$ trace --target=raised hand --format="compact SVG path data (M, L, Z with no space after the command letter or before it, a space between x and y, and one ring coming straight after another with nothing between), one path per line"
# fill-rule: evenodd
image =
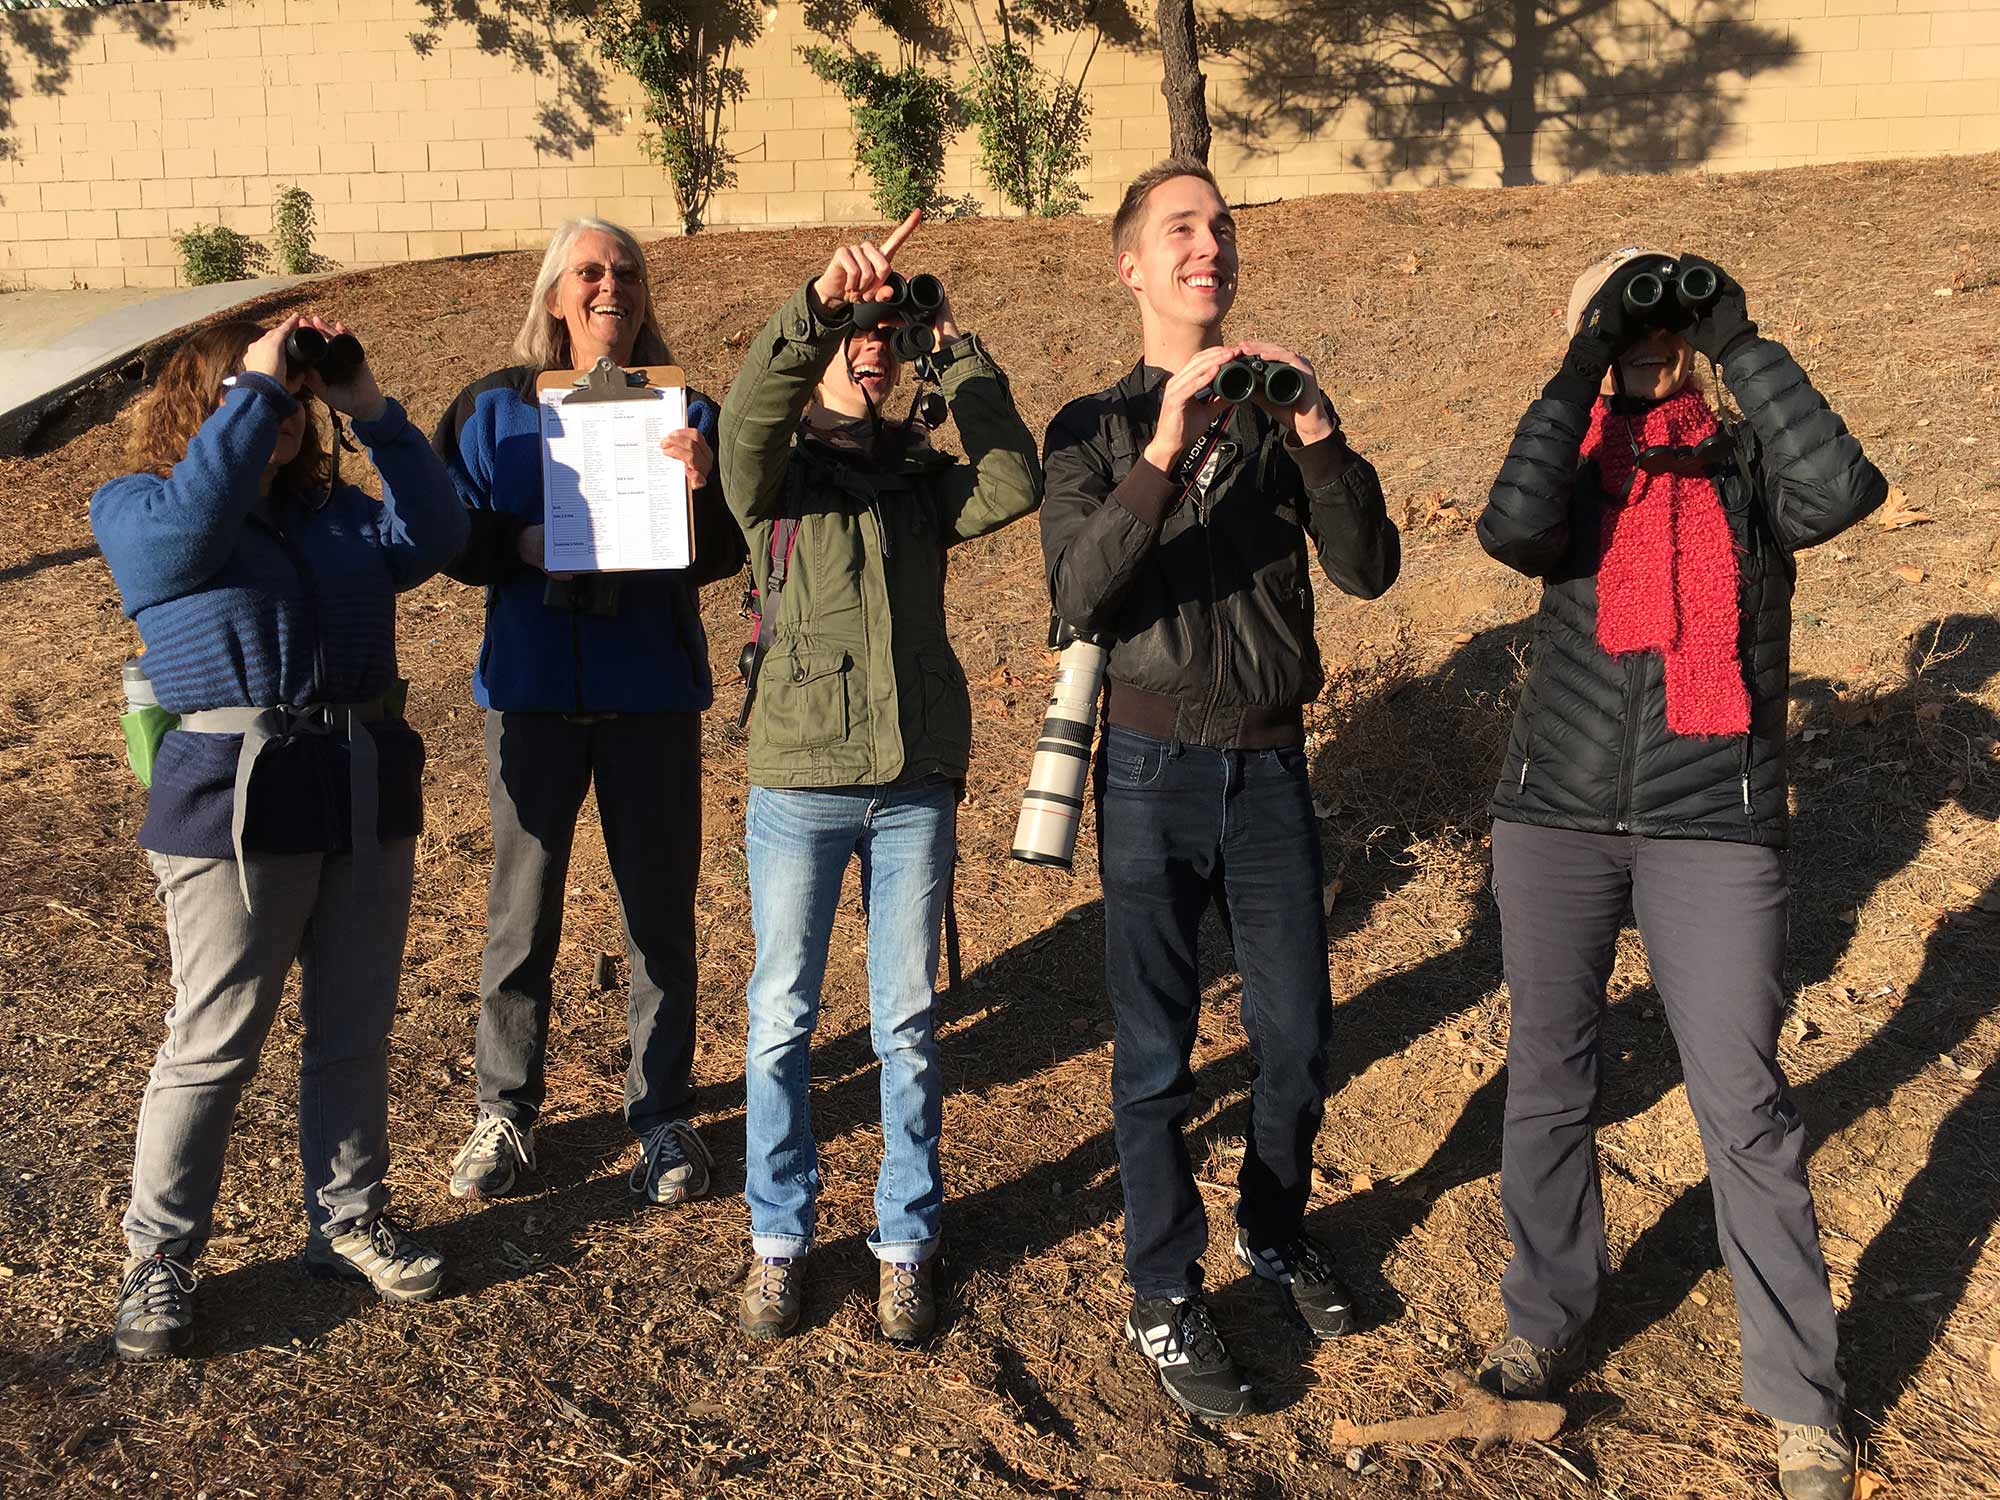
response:
M1298 401L1287 407L1276 407L1259 392L1255 403L1295 433L1302 444L1310 444L1330 434L1335 424L1329 419L1314 365L1305 357L1282 346L1261 342L1245 342L1237 346L1245 354L1263 359L1268 363L1282 363L1294 367L1305 376L1305 386Z
M1194 435L1230 407L1227 402L1205 396L1218 370L1241 351L1238 346L1221 346L1200 351L1166 381L1161 393L1161 407L1153 438L1147 443L1142 456L1155 467L1168 474Z
M350 376L338 385L329 385L316 370L305 371L303 380L304 388L324 401L332 409L358 421L374 421L382 415L387 404L365 359ZM317 316L308 316L298 321L317 329L329 339L351 332L344 322L329 322Z
M854 302L886 300L893 294L886 281L896 254L922 221L922 209L914 210L878 245L868 239L838 248L813 287L822 306L832 313Z
M300 386L300 377L289 369L284 352L284 342L303 320L301 316L295 315L288 318L249 345L243 356L244 372L262 374L276 381L295 394Z
M1684 335L1695 349L1719 365L1732 345L1757 335L1757 324L1748 317L1745 291L1737 281L1712 261L1691 255L1680 257L1682 271L1692 267L1705 268L1716 275L1718 295L1695 319Z

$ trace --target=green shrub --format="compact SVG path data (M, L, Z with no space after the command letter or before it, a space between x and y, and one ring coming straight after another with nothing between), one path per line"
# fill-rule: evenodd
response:
M1077 212L1085 198L1076 176L1087 162L1085 147L1089 132L1090 104L1083 96L1081 74L1075 82L1036 64L1023 46L1010 40L974 50L972 77L965 94L967 112L978 129L980 170L1001 197L1031 216L1058 217Z
M877 56L817 46L800 49L802 58L817 77L839 89L850 104L855 133L855 160L871 175L873 204L884 219L899 220L915 209L964 211L963 206L939 193L946 146L966 122L963 102L951 81L928 72L912 61L892 73Z
M273 210L272 243L278 270L285 275L306 275L335 269L335 263L312 248L315 213L310 193L300 187L291 185L278 193Z
M203 285L244 279L263 272L268 266L268 253L263 245L232 229L219 225L197 227L173 237L182 258L183 275L190 285Z

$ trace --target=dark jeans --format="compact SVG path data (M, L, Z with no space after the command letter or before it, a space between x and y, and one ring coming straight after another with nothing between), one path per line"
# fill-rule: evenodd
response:
M682 1115L690 1097L697 981L693 911L701 845L699 715L633 713L584 723L562 715L488 712L485 733L495 853L482 972L477 1059L480 1111L531 1125L543 1104L552 983L572 841L584 797L594 778L601 826L623 916L630 973L628 1024L631 1058L625 1081L625 1116L637 1134Z
M1310 1189L1313 1143L1324 1112L1331 1019L1321 854L1302 749L1222 752L1172 744L1114 726L1104 734L1096 766L1098 825L1106 926L1106 984L1116 1020L1111 1101L1126 1212L1126 1267L1133 1289L1144 1298L1176 1296L1199 1289L1208 1226L1182 1131L1195 1097L1190 1061L1199 1015L1198 927L1205 907L1214 900L1230 932L1242 980L1241 1014L1256 1069L1237 1217L1256 1249L1272 1248L1297 1235Z
M1575 1342L1595 1310L1608 1265L1594 1136L1600 1072L1600 1029L1615 946L1629 900L1672 1031L1710 1173L1719 1241L1738 1302L1745 1400L1771 1417L1826 1426L1837 1422L1843 1386L1835 1367L1835 1319L1805 1167L1805 1132L1775 1053L1783 1008L1788 886L1781 852L1748 844L1590 834L1498 821L1493 830L1494 875L1511 1009L1501 1200L1515 1252L1501 1283L1510 1331L1547 1348Z

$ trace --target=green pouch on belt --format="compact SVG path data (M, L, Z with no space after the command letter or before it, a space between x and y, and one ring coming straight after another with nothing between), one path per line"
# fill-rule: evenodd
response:
M124 736L130 767L142 787L151 788L154 759L161 741L178 724L178 716L155 705L128 710L120 714L119 721Z
M409 680L400 676L392 679L391 684L384 692L381 699L384 718L399 719L404 717L407 704L409 685Z

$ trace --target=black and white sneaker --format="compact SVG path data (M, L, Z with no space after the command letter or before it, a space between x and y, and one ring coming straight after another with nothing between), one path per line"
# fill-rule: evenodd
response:
M1135 1298L1125 1327L1126 1342L1151 1361L1164 1392L1180 1407L1194 1416L1216 1419L1241 1416L1257 1410L1254 1392L1225 1347L1203 1300L1198 1295L1171 1299Z
M1250 1244L1245 1230L1237 1228L1234 1245L1236 1258L1259 1278L1287 1288L1296 1313L1316 1339L1328 1340L1352 1333L1357 1325L1351 1296L1338 1276L1331 1254L1323 1244L1302 1233L1282 1245L1268 1249L1254 1249Z

